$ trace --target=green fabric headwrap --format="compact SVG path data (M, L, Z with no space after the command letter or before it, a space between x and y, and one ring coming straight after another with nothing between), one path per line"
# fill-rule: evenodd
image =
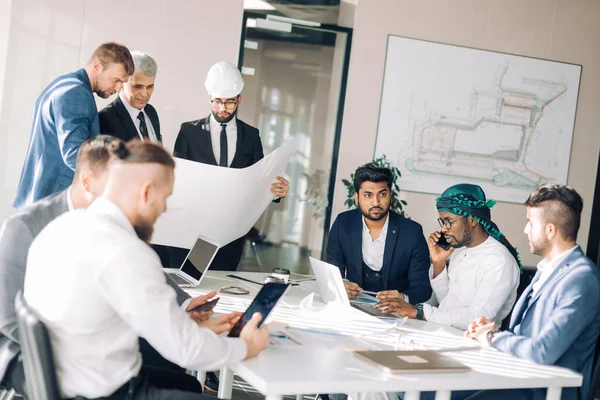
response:
M517 250L508 241L505 236L491 219L491 214L490 209L497 203L493 200L486 200L485 194L480 186L469 184L457 184L444 191L436 200L436 205L438 212L447 212L458 215L466 216L475 219L481 224L488 234L500 242L506 247L516 260L522 272L522 264Z

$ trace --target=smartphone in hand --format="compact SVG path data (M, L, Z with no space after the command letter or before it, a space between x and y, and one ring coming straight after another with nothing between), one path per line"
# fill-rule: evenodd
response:
M450 245L447 241L443 233L441 232L440 231L441 236L438 240L436 244L438 246L445 250L449 250L451 246Z
M220 298L219 297L215 297L209 301L194 308L190 310L187 311L190 312L203 312L211 310L215 307L218 302Z
M288 284L282 283L274 283L266 283L256 296L253 301L242 316L228 334L229 337L238 337L246 323L250 320L255 312L261 312L262 318L258 325L259 329L288 287Z

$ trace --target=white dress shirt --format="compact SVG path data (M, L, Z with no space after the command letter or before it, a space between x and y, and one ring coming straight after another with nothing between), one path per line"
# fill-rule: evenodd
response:
M468 325L477 317L484 317L494 320L499 325L504 318L509 314L515 301L520 272L518 264L507 248L490 235L484 243L472 248L462 247L457 249L451 254L449 267L444 269L437 277L433 278L433 265L429 268L430 280L433 291L432 297L436 299L440 306L434 307L429 304L423 304L425 320L444 325L449 325L459 329L467 329Z
M208 329L199 327L177 304L175 292L166 282L158 256L147 244L138 238L130 222L120 208L106 198L99 198L86 210L77 210L63 214L50 223L34 240L29 251L24 289L25 299L39 314L48 328L55 358L60 389L63 397L83 396L89 398L108 396L138 373L141 366L141 357L138 347L138 337L143 337L165 358L187 369L214 370L230 363L238 362L245 358L247 351L246 341L238 338L221 338Z
M532 291L532 297L539 289L545 282L562 261L575 250L578 246L574 246L574 247L564 252L554 259L548 262L545 258L538 263L537 268L540 272L539 279L533 284Z
M226 131L228 147L228 153L227 151L228 159L227 166L230 166L235 156L237 143L237 126L236 117L233 117L226 125ZM216 120L212 114L209 119L210 123L210 129L212 148L218 166L220 163L220 142L221 124Z
M362 254L363 260L368 267L375 271L379 271L382 269L383 263L385 244L388 231L389 215L387 215L386 220L379 236L376 240L373 240L370 234L370 231L365 221L365 216L362 217L363 228L362 233Z
M131 106L124 97L122 91L118 93L122 102L130 115L135 126L140 139L144 139L140 131L140 121L138 118L139 112L142 111L143 113L147 128L149 138L154 142L158 142L158 140L151 121L146 113L144 109L140 110L136 108Z

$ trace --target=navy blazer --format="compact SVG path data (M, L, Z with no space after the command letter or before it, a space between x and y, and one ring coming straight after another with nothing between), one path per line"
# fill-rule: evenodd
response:
M428 248L421 225L390 211L389 216L388 231L385 244L383 264L381 272L383 276L384 290L397 290L409 296L410 303L415 304L427 301L431 296L432 291L429 279L430 258ZM362 215L358 208L339 214L330 230L327 248L327 262L339 267L343 276L362 287L363 281L362 232L363 228Z
M127 142L127 141L140 138L137 128L128 111L118 95L115 100L102 109L99 113L100 132L103 134L111 135ZM162 137L160 131L160 124L157 112L152 105L148 104L144 108L145 114L147 114L156 135L158 141L162 143Z
M516 304L512 314L509 330L496 334L492 346L506 353L541 364L561 366L583 374L583 384L581 388L563 388L561 399L568 400L587 399L589 394L593 364L594 353L600 331L600 273L592 261L586 257L579 246L561 262L528 302L533 286L540 278L539 270L531 283L524 291ZM534 389L535 398L545 398L545 389Z
M29 144L16 195L13 205L16 209L20 209L33 202L65 189L72 183L79 147L85 140L99 134L99 123L97 109L88 76L84 68L59 77L47 86L36 100Z

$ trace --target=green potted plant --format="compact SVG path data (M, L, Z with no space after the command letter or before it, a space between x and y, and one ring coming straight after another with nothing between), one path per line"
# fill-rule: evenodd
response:
M392 187L392 196L390 210L396 213L408 218L404 210L404 206L406 206L407 202L398 198L400 190L397 180L401 177L401 173L399 169L392 164L390 160L389 161L384 153L381 157L373 159L372 163L379 167L383 167L391 169L394 176ZM347 190L347 197L344 204L348 209L350 209L356 206L353 196L355 192L354 183L354 172L350 176L350 180L346 179L341 179Z

